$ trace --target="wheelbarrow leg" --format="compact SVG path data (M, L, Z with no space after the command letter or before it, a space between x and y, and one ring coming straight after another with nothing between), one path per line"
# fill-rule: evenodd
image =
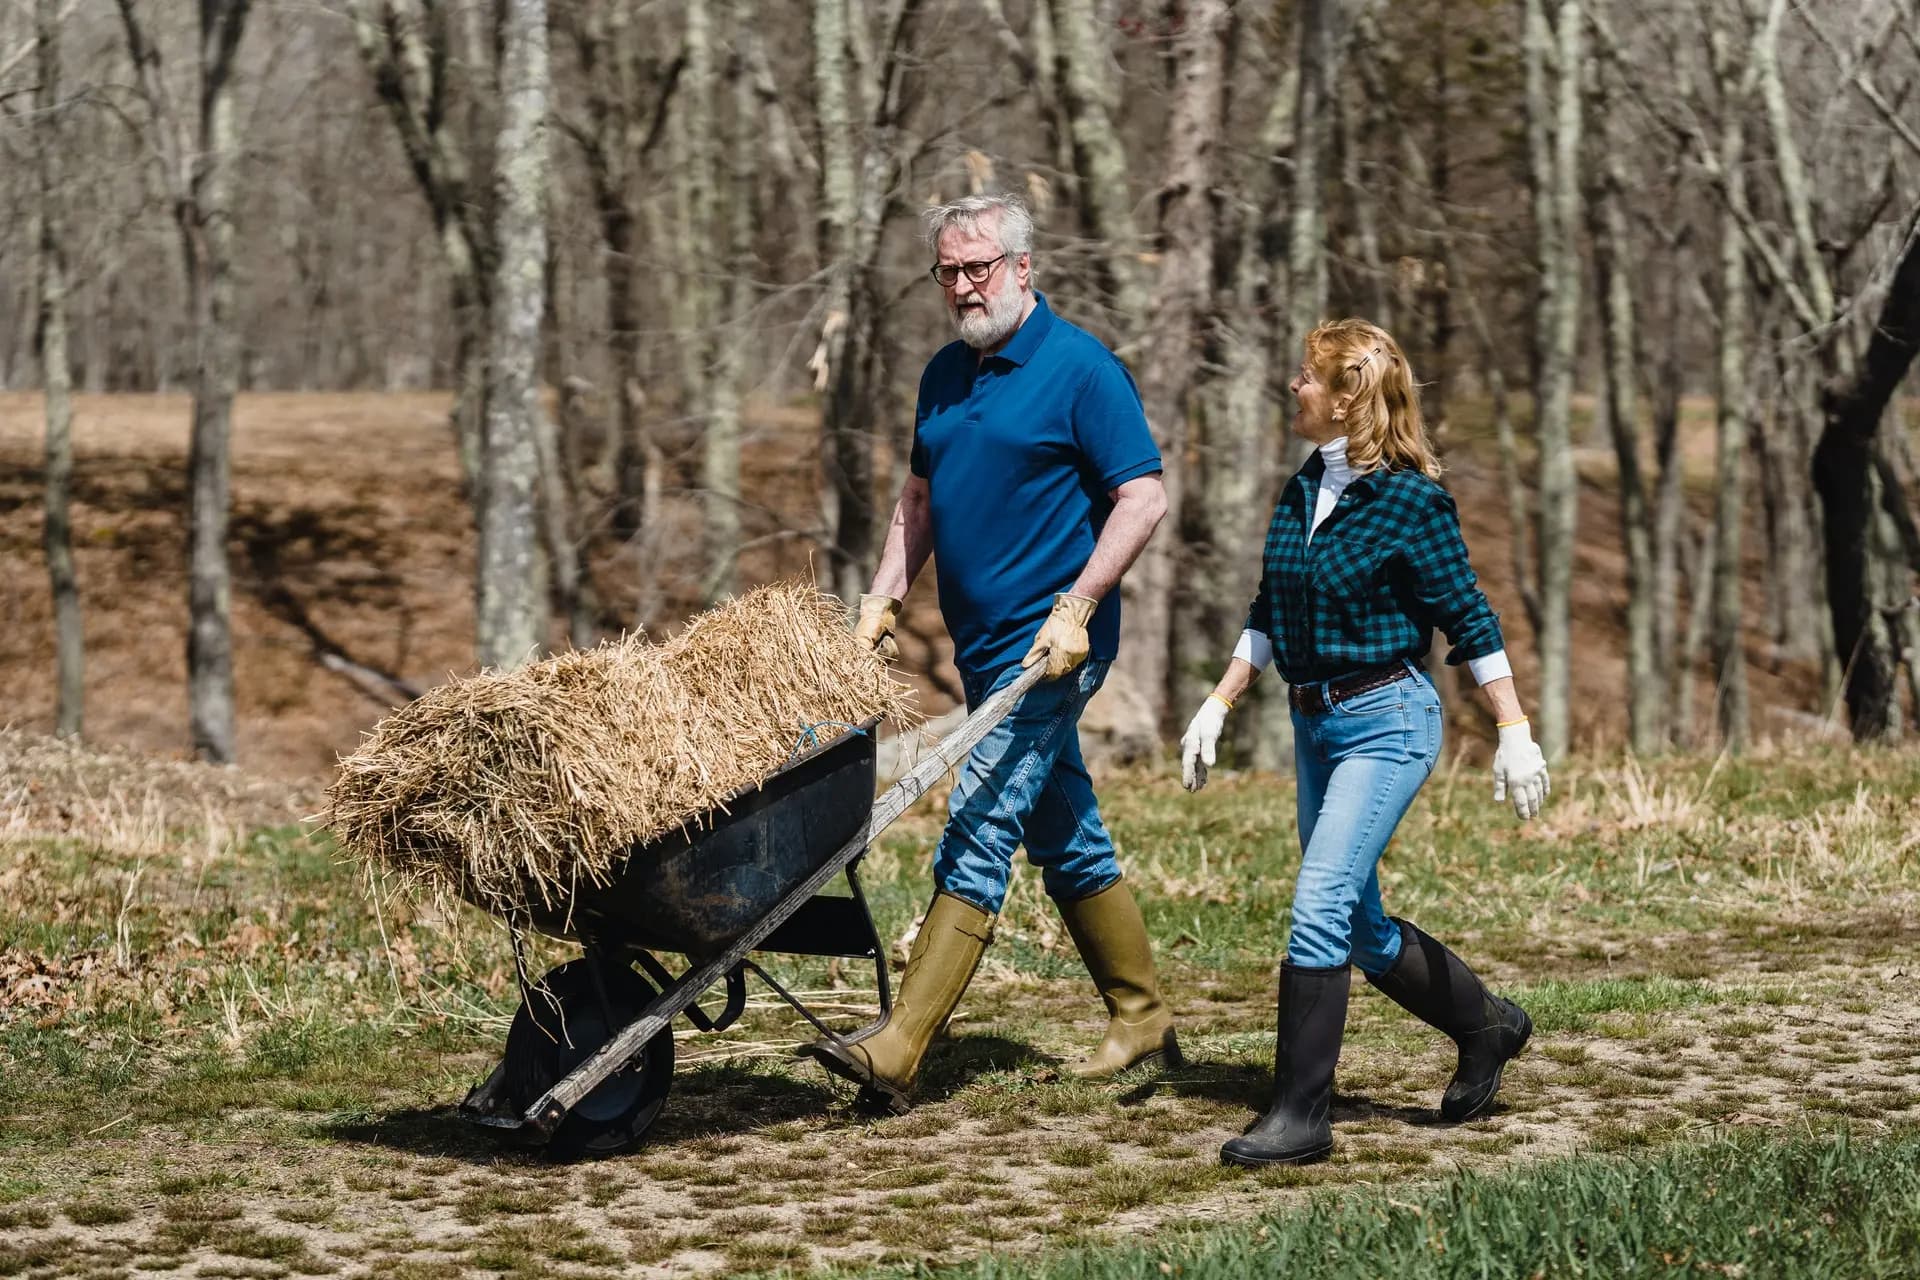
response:
M874 1033L887 1021L892 1009L892 1000L887 949L880 937L858 876L859 857L847 867L846 874L852 896L859 905L871 941L880 1014L873 1023L853 1034L841 1039L846 1043L854 1043Z
M880 937L858 875L860 857L856 856L845 871L852 898L863 922L868 951L874 963L879 1012L875 1019L857 1030L842 1034L830 1029L801 1001L751 959L743 961L743 967L750 970L824 1037L843 1046L855 1044L875 1034L884 1027L891 1013L893 1004L886 948Z

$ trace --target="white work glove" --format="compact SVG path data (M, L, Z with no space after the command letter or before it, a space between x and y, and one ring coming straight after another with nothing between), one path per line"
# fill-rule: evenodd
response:
M1231 703L1216 694L1209 694L1191 721L1181 740L1183 786L1190 792L1197 792L1206 785L1209 768L1215 763L1217 747Z
M1524 718L1498 727L1499 738L1493 765L1495 802L1510 800L1518 817L1524 821L1538 815L1550 788L1550 780L1544 755L1531 736L1529 722Z

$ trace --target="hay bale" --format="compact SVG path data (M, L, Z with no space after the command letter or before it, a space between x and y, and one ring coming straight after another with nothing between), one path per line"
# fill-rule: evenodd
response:
M758 784L786 763L806 726L906 714L911 691L893 679L884 661L852 639L841 602L796 579L754 590L697 618L665 645L630 637L507 672L488 672L440 686L378 722L357 752L343 760L329 795L328 821L346 849L377 874L429 893L451 892L508 917L535 903L549 909L569 907L577 884L604 884L628 850L712 813L729 795Z

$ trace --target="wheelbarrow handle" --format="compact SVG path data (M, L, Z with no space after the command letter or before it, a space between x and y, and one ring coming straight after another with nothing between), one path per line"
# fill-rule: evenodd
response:
M1015 680L993 694L935 746L910 770L877 798L862 840L869 843L919 799L926 790L960 763L984 737L1004 719L1025 694L1045 676L1043 664L1023 670Z

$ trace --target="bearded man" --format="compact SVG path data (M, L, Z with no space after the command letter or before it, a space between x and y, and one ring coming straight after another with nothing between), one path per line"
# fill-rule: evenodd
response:
M950 817L933 862L936 892L915 940L897 999L884 1026L859 1042L821 1040L806 1049L829 1070L861 1085L863 1102L904 1112L929 1042L949 1018L976 970L1005 897L1015 848L1023 844L1053 898L1109 1012L1107 1032L1089 1056L1068 1069L1085 1078L1108 1078L1139 1064L1178 1061L1171 1016L1161 997L1142 915L1121 873L1079 748L1077 722L1116 657L1121 619L1118 583L1166 512L1161 462L1132 379L1118 359L1092 335L1057 317L1033 286L1032 219L1013 196L978 196L933 208L925 216L934 276L960 338L934 355L920 382L911 461L869 595L863 595L856 634L890 657L901 603L930 553L937 557L939 599L970 709L1038 662L1048 674L969 755L950 794Z

